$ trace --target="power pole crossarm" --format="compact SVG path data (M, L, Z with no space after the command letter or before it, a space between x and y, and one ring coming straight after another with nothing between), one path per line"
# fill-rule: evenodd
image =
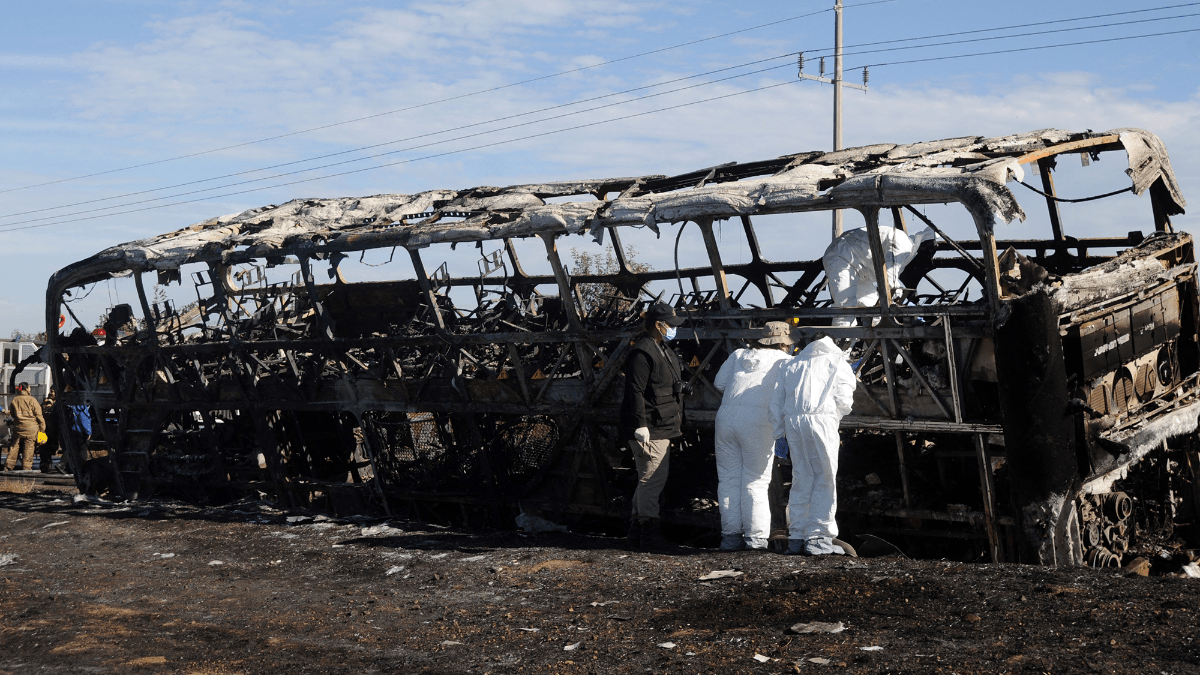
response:
M844 83L843 78L843 43L842 14L843 4L842 0L835 0L835 33L834 72L832 78L825 78L824 58L821 59L820 75L816 76L804 73L805 58L803 51L798 54L798 77L800 78L834 85L833 148L835 152L843 149L842 132L842 87L846 86L864 91L868 90L868 69L863 67L863 85ZM843 233L842 210L836 208L833 212L832 235L834 239Z
M820 75L814 75L804 72L804 68L806 64L804 53L800 51L798 61L798 73L797 78L805 80L810 80L827 84L835 84L835 79L824 76L824 57L821 58L821 62ZM842 86L852 88L863 91L868 91L869 87L866 83L866 69L864 66L864 84L861 85L849 82L842 81Z

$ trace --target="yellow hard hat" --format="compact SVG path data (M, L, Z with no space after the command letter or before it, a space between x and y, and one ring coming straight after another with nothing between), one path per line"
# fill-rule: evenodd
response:
M48 437L46 433L39 431L36 438L38 444L44 444L48 441Z

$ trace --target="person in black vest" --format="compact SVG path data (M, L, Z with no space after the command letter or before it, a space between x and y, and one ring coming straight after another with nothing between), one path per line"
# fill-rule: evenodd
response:
M679 358L665 343L674 338L677 328L685 319L676 315L672 306L657 301L644 314L644 332L633 344L624 366L625 387L621 413L621 432L633 454L638 477L638 482L633 498L629 543L636 548L660 548L667 544L662 538L659 523L659 500L668 475L670 441L681 436L684 385Z

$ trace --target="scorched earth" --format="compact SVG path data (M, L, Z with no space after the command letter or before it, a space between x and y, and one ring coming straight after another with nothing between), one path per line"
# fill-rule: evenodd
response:
M1149 578L1111 569L984 565L900 558L806 558L685 548L670 554L627 552L619 539L577 535L460 530L404 521L344 520L278 510L265 502L247 502L207 509L161 501L118 504L49 491L0 496L0 673L626 673L659 672L784 673L1200 673L1200 579L1164 576L1158 560Z

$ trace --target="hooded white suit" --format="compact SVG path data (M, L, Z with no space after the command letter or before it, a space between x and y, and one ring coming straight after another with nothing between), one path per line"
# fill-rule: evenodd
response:
M828 288L835 307L864 307L877 306L879 299L867 230L866 227L848 230L832 241L822 256L822 261L828 281ZM904 231L881 225L879 229L881 242L884 252L886 270L890 288L894 290L900 286L899 276L914 257L922 243L935 237L934 231L928 228L910 239ZM835 326L854 325L853 317L837 317L832 321Z
M714 381L715 387L724 394L716 419L715 450L719 482L718 493L722 533L726 538L741 535L750 548L765 548L770 534L771 517L767 493L772 470L774 436L768 409L780 370L777 364L791 357L779 349L751 349L737 349L723 364Z
M782 364L779 381L770 403L770 417L775 437L787 436L793 470L793 480L789 502L789 539L796 541L828 540L837 536L836 513L836 478L840 440L838 429L841 418L851 411L856 380L843 352L827 336L811 343L795 357ZM827 553L837 549L814 551L810 542L808 551Z

